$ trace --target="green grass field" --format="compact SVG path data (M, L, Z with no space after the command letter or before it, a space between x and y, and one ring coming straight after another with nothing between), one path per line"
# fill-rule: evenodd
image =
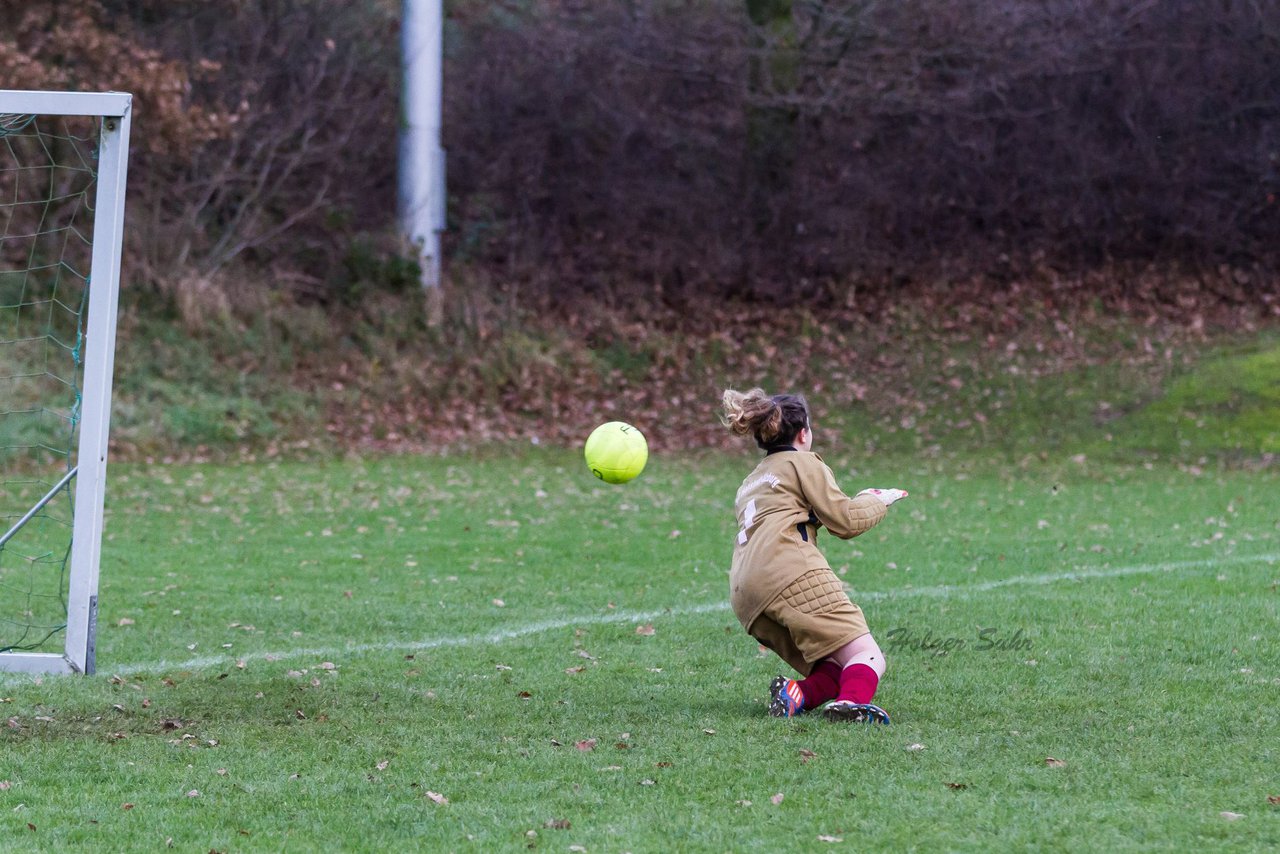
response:
M895 718L887 729L769 718L764 710L768 681L781 667L742 632L726 605L732 493L755 456L655 456L641 480L619 488L593 482L576 454L555 452L266 465L113 467L102 575L97 677L0 677L4 717L0 802L4 850L489 850L609 851L914 850L1274 850L1280 843L1280 685L1280 476L1267 473L1069 462L1012 468L972 462L828 458L845 487L903 485L913 492L878 529L848 544L823 534L821 544L864 608L890 662L877 699Z

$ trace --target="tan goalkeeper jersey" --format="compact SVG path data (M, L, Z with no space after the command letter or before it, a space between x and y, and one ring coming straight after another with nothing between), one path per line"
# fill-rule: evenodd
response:
M845 540L860 535L880 522L887 514L887 506L872 494L850 498L839 488L829 467L814 452L782 450L769 453L743 482L734 501L738 525L730 575L731 605L744 628L749 628L762 611L784 588L807 571L830 567L816 544L818 526L824 526L834 535Z

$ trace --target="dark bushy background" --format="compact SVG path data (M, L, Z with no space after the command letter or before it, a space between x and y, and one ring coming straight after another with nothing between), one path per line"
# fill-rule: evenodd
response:
M1280 3L1182 0L1137 4L1120 0L897 0L599 0L458 0L447 5L445 141L449 156L451 262L559 299L595 292L734 293L776 300L845 295L861 283L894 283L948 271L993 273L1031 263L1076 268L1126 260L1245 266L1273 264L1280 237L1275 196L1280 187ZM274 286L308 298L333 299L341 279L394 233L399 0L63 0L43 3L0 0L3 18L18 22L0 37L0 70L15 86L131 88L138 100L130 205L132 251L148 279L173 282L178 269L206 277L233 263L269 268Z
M603 11L536 16L518 26L467 26L451 57L448 128L459 248L480 257L567 265L580 287L599 280L655 280L674 288L708 282L776 297L830 281L918 274L939 264L983 269L1040 258L1059 264L1091 265L1107 260L1168 258L1246 264L1273 256L1280 230L1275 197L1280 181L1280 10L1275 3L1187 2L902 0L894 3L794 3L789 25L754 27L740 2L610 5Z

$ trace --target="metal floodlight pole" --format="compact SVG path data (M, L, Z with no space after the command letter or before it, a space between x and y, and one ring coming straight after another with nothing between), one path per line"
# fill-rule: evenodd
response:
M445 158L441 143L441 128L443 15L442 0L402 0L402 119L399 158L399 214L402 232L419 253L424 288L436 288L440 283L440 232L445 228Z

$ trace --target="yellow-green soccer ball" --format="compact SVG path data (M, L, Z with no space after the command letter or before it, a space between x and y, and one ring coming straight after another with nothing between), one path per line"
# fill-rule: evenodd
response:
M586 442L584 452L587 465L594 475L607 483L618 484L627 482L638 476L644 469L648 456L647 441L639 429L624 422L613 421L602 424L591 433Z

